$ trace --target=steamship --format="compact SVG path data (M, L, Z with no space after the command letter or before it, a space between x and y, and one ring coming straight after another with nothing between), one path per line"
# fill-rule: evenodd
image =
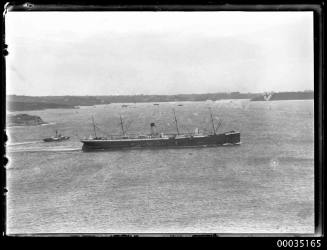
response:
M92 151L119 150L126 149L136 149L149 148L153 149L158 148L169 148L192 147L207 147L231 145L240 145L240 132L234 131L230 131L222 133L215 133L221 124L221 120L215 127L211 111L210 112L211 121L213 132L209 134L204 134L199 132L199 129L195 129L194 133L180 133L176 116L174 109L173 111L175 124L177 133L171 134L157 133L155 123L150 123L151 133L146 135L136 135L138 136L127 135L122 117L120 115L120 124L123 135L106 137L97 137L96 132L96 127L93 116L92 118L94 133L94 137L80 140L83 144L82 148L83 152Z
M59 135L57 130L55 131L56 135L52 137L46 138L43 139L44 142L58 142L68 140L71 138L67 136L62 136L60 133Z

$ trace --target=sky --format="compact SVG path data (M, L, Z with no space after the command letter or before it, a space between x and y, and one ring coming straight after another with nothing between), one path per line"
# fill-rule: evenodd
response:
M181 94L231 92L301 91L314 89L313 50L313 12L229 12L223 11L201 12L109 12L8 12L5 17L6 39L9 54L6 58L6 90L8 94L41 96L54 95L90 95Z

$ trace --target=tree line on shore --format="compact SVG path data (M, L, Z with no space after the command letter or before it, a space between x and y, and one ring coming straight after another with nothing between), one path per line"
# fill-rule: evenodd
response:
M198 101L232 99L251 99L251 101L264 101L264 93L248 93L232 92L230 93L218 93L196 94L161 95L117 95L95 96L34 96L12 95L7 95L7 110L11 111L36 110L54 108L73 108L79 106L89 106L102 104L119 103L157 102L167 102L190 101ZM272 94L271 100L290 100L313 99L313 91L303 91L301 92L277 92Z

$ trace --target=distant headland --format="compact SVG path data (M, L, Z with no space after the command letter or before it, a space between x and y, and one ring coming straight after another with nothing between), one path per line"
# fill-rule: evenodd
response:
M9 115L7 119L7 124L9 127L14 126L31 126L36 125L47 124L38 116L31 115L25 114L19 114L15 115Z
M192 101L197 101L233 99L249 99L252 101L265 101L265 93L249 93L231 92L229 93L218 93L196 94L161 95L115 95L93 96L34 96L12 95L7 95L7 110L12 111L38 110L47 109L77 108L79 106L90 106L103 104L118 103L165 102ZM297 100L314 99L314 91L300 91L298 92L278 92L272 93L269 101L280 100Z
M268 101L287 100L301 100L314 99L314 92L312 91L306 91L304 92L282 92L272 93L268 93L265 95L263 95L257 96L251 99L251 101L263 101L270 100Z
M22 111L33 110L52 109L61 109L61 108L65 109L69 108L68 109L76 108L74 107L76 106L57 103L37 102L28 102L20 101L18 102L14 101L10 101L6 104L8 105L7 109L10 111Z

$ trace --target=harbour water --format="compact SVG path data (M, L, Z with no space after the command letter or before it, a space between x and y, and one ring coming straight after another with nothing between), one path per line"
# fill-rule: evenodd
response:
M127 108L119 104L101 105L76 109L57 109L17 112L40 116L49 125L6 128L9 139L7 146L7 156L10 162L7 166L7 234L30 233L314 233L314 121L313 100L258 102L246 100L225 100L221 101L170 103L146 103L128 104ZM176 132L171 108L175 108L181 131L192 132L196 128L210 132L211 127L208 106L211 106L214 117L224 120L218 132L233 130L240 131L242 144L238 146L203 148L125 150L110 152L82 152L79 139L93 134L91 117L94 116L98 135L120 134L119 115L123 116L127 130L131 133L150 133L150 122L156 122L158 132ZM46 143L41 139L54 135L56 129L63 135L72 136L69 141Z

